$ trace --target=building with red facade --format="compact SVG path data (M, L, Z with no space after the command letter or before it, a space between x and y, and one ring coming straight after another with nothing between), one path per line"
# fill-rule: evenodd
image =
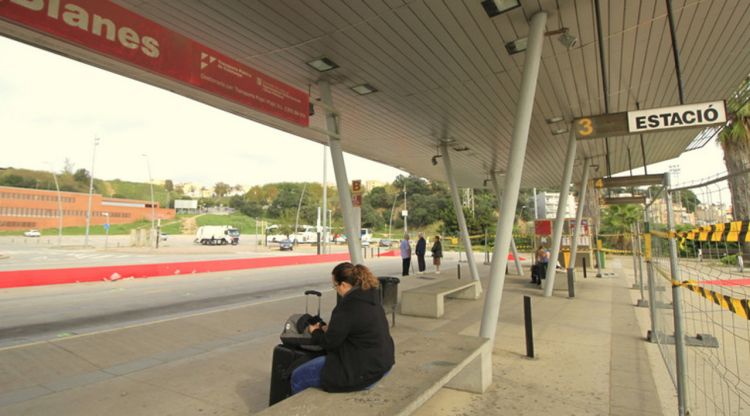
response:
M0 186L0 230L13 230L57 228L61 210L63 227L78 226L85 226L88 207L88 194L72 192L62 192L43 190ZM140 220L152 220L152 209L150 201L145 201L104 197L98 194L92 194L92 208L91 225L131 223ZM160 208L156 202L153 210L156 219L175 219L175 210Z

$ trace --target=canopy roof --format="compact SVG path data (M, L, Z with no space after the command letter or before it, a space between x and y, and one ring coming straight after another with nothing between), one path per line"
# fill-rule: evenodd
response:
M566 122L547 123L546 118L562 116L569 121L576 116L605 114L607 100L609 113L640 109L679 105L678 88L665 0L601 1L601 20L608 95L604 96L594 0L521 0L521 6L490 19L478 0L319 0L203 1L115 0L116 4L304 91L310 90L313 101L320 96L315 82L324 78L331 83L334 105L340 115L343 150L434 180L444 180L444 167L430 163L441 140L452 140L453 156L458 185L480 187L491 172L505 172L526 53L509 54L503 45L527 35L531 15L546 10L548 32L566 27L579 41L570 49L558 41L559 34L546 36L521 186L558 187L562 174L567 134L553 134L551 130L566 127ZM727 98L749 72L750 11L742 0L673 0L673 7L686 104ZM292 124L174 81L70 45L16 30L3 22L0 32L181 94L317 142L326 143L324 109L318 105L308 127ZM676 157L688 147L699 132L693 128L643 136L647 164ZM609 137L611 169L613 174L643 165L640 137ZM591 175L606 176L604 138L579 142L578 159L589 155L600 168ZM334 61L339 67L322 74L305 63L321 56ZM363 82L376 87L378 92L360 96L350 88ZM578 162L575 177L581 174Z

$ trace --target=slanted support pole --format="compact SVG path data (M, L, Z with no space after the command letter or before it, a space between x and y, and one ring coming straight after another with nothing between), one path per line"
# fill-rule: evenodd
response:
M521 276L523 275L523 271L521 266L519 257L515 242L513 237L511 235L510 246L511 252L514 258L514 262L517 274L517 275ZM499 187L499 184L495 175L492 174L491 180L493 187L494 192L495 192L498 204L498 208L502 206L502 193Z
M472 279L478 281L479 277L478 271L469 236L468 229L463 211L462 206L453 172L448 144L444 142L441 146L446 175L449 185L451 197L458 221L460 237L466 253L470 272Z
M544 296L548 297L551 296L554 288L554 281L556 274L556 265L560 250L562 233L570 185L572 178L574 164L576 152L576 139L574 130L571 125L567 149L563 176L560 191L559 203L557 211L557 216L554 225L552 239L551 256L547 270L547 274L543 284L544 286Z
M330 86L327 81L319 81L319 87L322 101L326 106L326 117L327 131L335 133L329 136L329 145L334 171L336 181L340 204L342 211L347 241L351 262L355 264L364 264L360 240L360 232L355 225L355 221L354 214L349 186L340 139L340 134L337 116L330 110L333 106Z
M504 195L500 208L500 212L507 213L515 212L525 156L539 70L547 15L545 12L538 12L531 19L528 37L528 44L520 88L520 93L512 135L512 139L503 189ZM480 336L488 338L494 343L507 264L507 254L512 237L513 215L503 215L498 218L494 251L490 272L490 282L489 287L486 291L485 302L480 330Z
M590 167L590 158L586 157L584 160L583 172L579 192L579 202L576 213L575 226L574 232L571 243L570 262L567 269L568 281L568 290L570 298L575 296L575 273L574 271L576 262L578 241L581 228L581 224L587 189Z

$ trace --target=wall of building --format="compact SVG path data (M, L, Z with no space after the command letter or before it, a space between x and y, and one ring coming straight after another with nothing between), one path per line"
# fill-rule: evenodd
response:
M0 230L15 230L57 228L59 219L58 198L58 193L54 191L9 187L0 186ZM98 194L92 194L92 210L91 225L102 225L108 222L112 224L129 223L141 220L151 220L152 212L150 201L145 201L104 197ZM60 192L59 198L62 203L63 227L78 226L85 226L88 207L88 194L71 192ZM156 219L175 219L175 211L171 209L163 209L155 202L154 213Z

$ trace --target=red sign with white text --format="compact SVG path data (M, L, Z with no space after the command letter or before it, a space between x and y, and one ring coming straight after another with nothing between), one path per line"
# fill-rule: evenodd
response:
M20 25L150 71L187 84L281 119L303 126L309 126L308 106L309 98L306 92L297 89L223 55L182 35L167 29L122 7L105 0L0 0L0 19Z

